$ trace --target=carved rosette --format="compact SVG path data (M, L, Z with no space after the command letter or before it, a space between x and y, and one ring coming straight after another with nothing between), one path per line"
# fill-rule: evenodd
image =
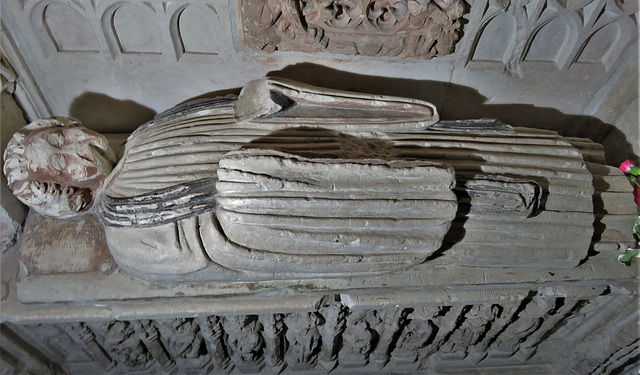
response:
M326 52L355 55L431 58L452 53L461 29L461 19L467 11L463 0L292 0L281 1L271 0L245 0L241 2L244 43L252 49L270 53L277 50L281 51Z

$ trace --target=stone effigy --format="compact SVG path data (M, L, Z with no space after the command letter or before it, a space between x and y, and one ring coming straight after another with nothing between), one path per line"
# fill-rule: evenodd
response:
M418 100L325 90L289 81L269 78L249 83L238 96L188 102L163 113L134 132L127 141L123 156L109 175L106 166L100 169L88 195L95 198L98 215L104 224L107 247L120 268L140 278L161 282L179 282L288 279L372 275L402 270L443 254L454 264L500 267L573 267L586 257L590 248L607 243L597 231L598 225L619 213L621 219L633 219L618 202L631 189L623 175L604 165L601 147L587 140L562 138L553 132L511 127L491 120L440 122L434 105ZM50 159L25 147L8 147L4 172L12 176L16 155L33 155L34 160ZM60 191L86 187L62 175L53 180ZM48 180L49 175L33 172L28 178ZM8 178L13 187L22 184L20 178ZM49 127L43 138L60 130L56 127ZM91 207L89 199L75 212Z

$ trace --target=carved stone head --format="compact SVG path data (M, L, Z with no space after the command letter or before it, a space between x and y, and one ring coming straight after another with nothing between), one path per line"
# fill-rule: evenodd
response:
M105 137L82 126L78 120L65 117L55 117L35 121L25 126L12 137L4 153L4 171L10 188L18 199L39 213L63 218L73 216L89 209L92 205L95 194L104 179L109 175L116 160L115 155Z

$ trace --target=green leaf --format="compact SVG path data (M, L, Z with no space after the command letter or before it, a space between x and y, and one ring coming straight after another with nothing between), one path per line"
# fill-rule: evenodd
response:
M636 236L640 237L640 216L639 216L634 226L633 230L636 235Z
M639 176L640 174L640 167L633 165L629 167L628 173L634 176Z
M630 267L634 258L640 257L640 248L636 249L628 249L622 254L618 257L618 261L624 264L625 266Z

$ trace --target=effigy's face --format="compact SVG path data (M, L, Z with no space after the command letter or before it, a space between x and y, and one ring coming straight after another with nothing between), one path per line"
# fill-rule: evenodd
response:
M25 156L29 161L29 174L34 180L51 182L64 186L70 186L95 190L108 175L112 168L111 163L100 154L96 147L106 145L106 140L100 135L85 128L54 127L34 131L25 138Z

